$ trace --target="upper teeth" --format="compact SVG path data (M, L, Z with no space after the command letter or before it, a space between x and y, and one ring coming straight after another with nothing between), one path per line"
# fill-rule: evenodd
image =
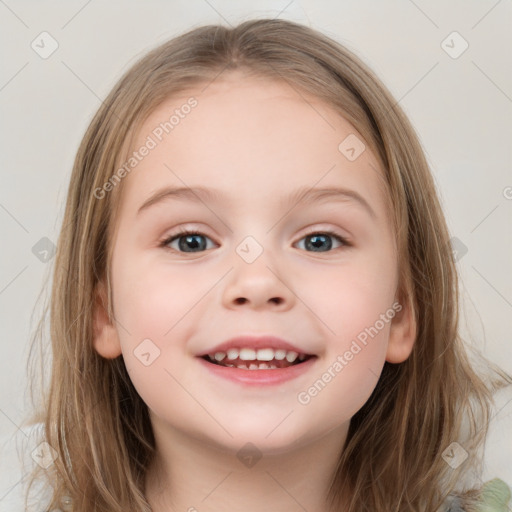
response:
M227 356L227 360L234 360L238 358L242 360L248 360L271 361L274 359L279 360L285 359L292 364L299 356L300 361L306 358L305 354L300 354L294 351L287 351L283 349L279 349L275 350L271 348L265 348L256 350L249 348L231 348L224 352L217 352L212 355L210 353L210 358L220 361L224 360Z

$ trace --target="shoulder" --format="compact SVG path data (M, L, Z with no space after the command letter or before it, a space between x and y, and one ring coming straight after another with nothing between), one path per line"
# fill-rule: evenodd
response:
M509 507L512 493L511 487L505 482L498 478L485 482L479 490L479 498L477 503L472 502L471 510L477 512L506 512L511 511ZM445 508L445 512L466 512L467 510L464 504L464 498L457 496L452 496Z
M510 510L512 494L512 446L509 440L512 429L512 386L508 385L496 392L494 396L495 402L489 424L489 428L484 450L482 481L486 482L482 487L480 512L506 512Z
M489 428L484 450L483 459L483 469L482 480L487 481L498 477L512 487L512 445L510 442L510 434L512 431L512 386L508 386L496 392L494 396L495 404L493 408L489 424Z
M510 504L511 494L511 489L509 485L499 478L496 478L485 483L482 489L480 501L481 503L479 512L507 512L509 509L508 505Z
M479 501L475 512L510 512L512 504L512 446L509 441L512 430L512 386L506 386L495 393L494 398L495 402L490 419L488 433L483 453L483 471L481 477L482 484L478 486L479 494ZM453 497L445 512L466 512L463 503L463 498Z

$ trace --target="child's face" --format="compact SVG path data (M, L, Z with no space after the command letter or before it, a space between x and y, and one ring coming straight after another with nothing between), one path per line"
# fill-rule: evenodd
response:
M117 333L97 338L95 348L107 358L122 354L133 384L150 409L154 429L179 432L236 450L249 441L262 450L283 449L312 441L337 428L344 433L352 416L363 406L376 385L385 360L399 362L407 358L412 347L412 329L406 304L397 305L398 269L393 230L385 204L382 172L368 147L357 157L360 147L351 139L339 146L355 130L346 120L312 97L301 96L286 84L234 74L213 82L202 94L200 88L164 102L144 123L132 149L137 150L151 139L156 143L125 179L112 257L113 304ZM214 352L217 345L238 335L271 335L283 338L303 352L314 356L294 378L273 384L258 382L256 372L282 372L290 370L246 370L215 367L197 355ZM299 203L293 198L299 189L309 191L336 187L356 192L364 199L330 195ZM211 198L198 194L168 195L138 211L152 195L167 187L210 189ZM157 128L179 109L179 119L168 135ZM183 227L199 235L174 239L166 247L159 245ZM252 377L252 384L235 380L241 372ZM197 99L196 107L181 109L192 95ZM347 246L326 231L348 240Z

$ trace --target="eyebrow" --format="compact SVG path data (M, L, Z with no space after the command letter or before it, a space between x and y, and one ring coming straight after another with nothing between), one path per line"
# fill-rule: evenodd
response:
M324 200L339 201L350 201L361 206L374 220L378 217L366 199L355 190L339 187L313 188L304 187L298 189L282 200L280 205L289 207L291 209L301 203L311 203ZM162 201L171 199L184 200L189 200L197 202L203 202L207 201L215 203L219 203L226 202L226 197L220 191L200 186L195 187L165 187L154 192L139 208L137 214Z

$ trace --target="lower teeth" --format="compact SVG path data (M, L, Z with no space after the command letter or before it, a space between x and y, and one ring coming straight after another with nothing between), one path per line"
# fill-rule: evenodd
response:
M248 367L244 365L224 364L221 366L235 367L240 369L249 370L273 369L277 369L277 365L262 363L258 364L251 363Z
M214 360L212 357L204 357L209 362L220 366L227 367L236 368L244 370L254 370L277 369L284 369L305 362L308 358L297 359L292 363L285 361L281 360L277 361L277 365L275 360L265 362L261 361L250 361L244 362L239 360L237 361L227 362L227 360L219 361ZM238 364L233 364L236 362Z
M228 367L236 368L246 370L253 370L276 369L282 369L291 367L303 361L296 361L296 362L289 364L285 366L278 366L274 364L270 363L266 363L262 362L257 364L252 362L247 365L237 365L230 363L226 363L222 362L222 363L217 362L213 363L221 366Z

